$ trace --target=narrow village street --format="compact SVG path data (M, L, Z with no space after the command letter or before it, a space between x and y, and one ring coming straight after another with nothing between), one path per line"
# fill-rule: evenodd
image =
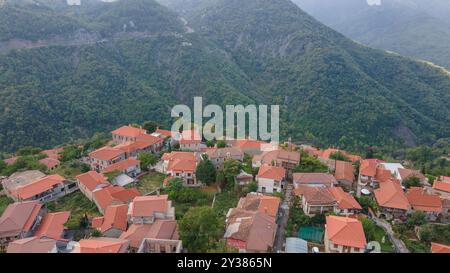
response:
M280 214L281 214L277 221L278 227L275 239L273 250L273 252L277 253L283 251L283 247L285 240L285 229L289 218L289 214L290 208L292 202L292 198L293 184L289 183L286 187L285 195L281 204L280 209Z
M374 222L384 230L393 244L395 248L398 253L408 253L410 252L402 240L398 239L394 236L394 231L392 230L392 226L386 221L382 219L374 217L372 218Z

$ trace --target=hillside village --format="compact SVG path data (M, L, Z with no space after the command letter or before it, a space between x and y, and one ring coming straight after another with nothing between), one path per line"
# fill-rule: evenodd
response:
M71 145L48 150L27 148L4 160L5 167L12 171L1 178L2 190L0 196L0 252L13 253L171 253L202 252L287 253L350 253L417 252L449 253L450 193L450 177L441 176L432 181L419 170L411 169L398 162L388 162L375 158L365 158L336 148L320 149L306 144L295 144L290 141L280 144L247 139L203 141L196 130L183 131L178 141L173 138L171 131L155 128L149 130L133 125L126 125L112 131L110 137L104 141L96 140L96 145Z

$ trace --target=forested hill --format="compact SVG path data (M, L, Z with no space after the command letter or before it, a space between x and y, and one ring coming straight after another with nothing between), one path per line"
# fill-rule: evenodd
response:
M373 47L396 52L403 55L427 60L450 69L450 1L446 0L381 0L379 5L369 5L366 0L292 0L308 13L327 25L353 39L366 45Z
M308 136L325 144L333 144L343 146L360 146L364 144L385 144L399 138L409 145L449 135L450 119L450 87L449 74L441 69L436 69L428 65L378 50L371 49L355 43L318 22L287 0L217 0L213 1L191 0L181 2L177 0L163 0L167 5L182 13L194 28L204 36L214 41L232 55L237 63L265 94L269 94L273 98L272 102L281 103L286 101L286 114L283 121L285 134L301 139Z
M338 145L344 148L362 148L369 145L428 143L450 135L450 76L444 71L426 64L361 46L319 23L288 0L245 0L183 1L187 8L181 13L188 24L175 13L151 0L124 0L112 3L104 3L92 0L78 7L48 4L49 0L23 1L0 9L0 18L20 18L20 20L6 20L7 26L0 26L0 46L8 46L0 55L0 151L9 151L28 145L47 147L90 135L98 131L105 131L125 123L153 120L170 125L170 108L177 103L192 103L194 95L204 96L205 103L230 104L246 104L253 103L280 104L282 137L290 136L297 140L313 139L322 145ZM39 18L42 22L30 23L27 18ZM80 33L85 34L86 40L78 39ZM55 30L53 24L64 26Z

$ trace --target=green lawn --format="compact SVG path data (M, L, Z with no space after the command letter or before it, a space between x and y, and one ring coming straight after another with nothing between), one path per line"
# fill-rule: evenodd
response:
M4 211L7 207L10 204L14 202L14 201L6 196L0 196L0 216L2 215Z
M70 211L71 215L70 220L65 225L70 229L80 229L80 222L84 215L93 216L101 216L94 202L92 202L79 191L77 191L61 198L57 200L46 204L47 209L51 212Z
M380 227L379 226L375 226L375 241L377 241L380 243L382 252L387 252L392 253L390 252L395 252L394 246L393 246L384 230Z
M136 187L142 195L155 191L158 188L162 187L163 180L165 179L166 175L156 172L149 172L151 173L145 175L140 178L138 183L136 184L138 185L133 185L133 187Z

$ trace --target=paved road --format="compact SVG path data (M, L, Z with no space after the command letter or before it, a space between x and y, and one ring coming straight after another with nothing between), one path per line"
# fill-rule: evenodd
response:
M387 234L390 240L394 245L395 248L398 253L408 253L410 252L402 240L395 238L394 233L393 229L392 231L392 226L386 221L385 220L374 217L372 218L374 222L384 230Z
M285 195L280 207L280 211L281 215L277 220L278 228L276 234L274 243L273 252L277 253L281 251L283 251L283 245L285 242L285 230L289 217L289 209L292 201L292 194L293 186L292 184L288 184L286 188Z

